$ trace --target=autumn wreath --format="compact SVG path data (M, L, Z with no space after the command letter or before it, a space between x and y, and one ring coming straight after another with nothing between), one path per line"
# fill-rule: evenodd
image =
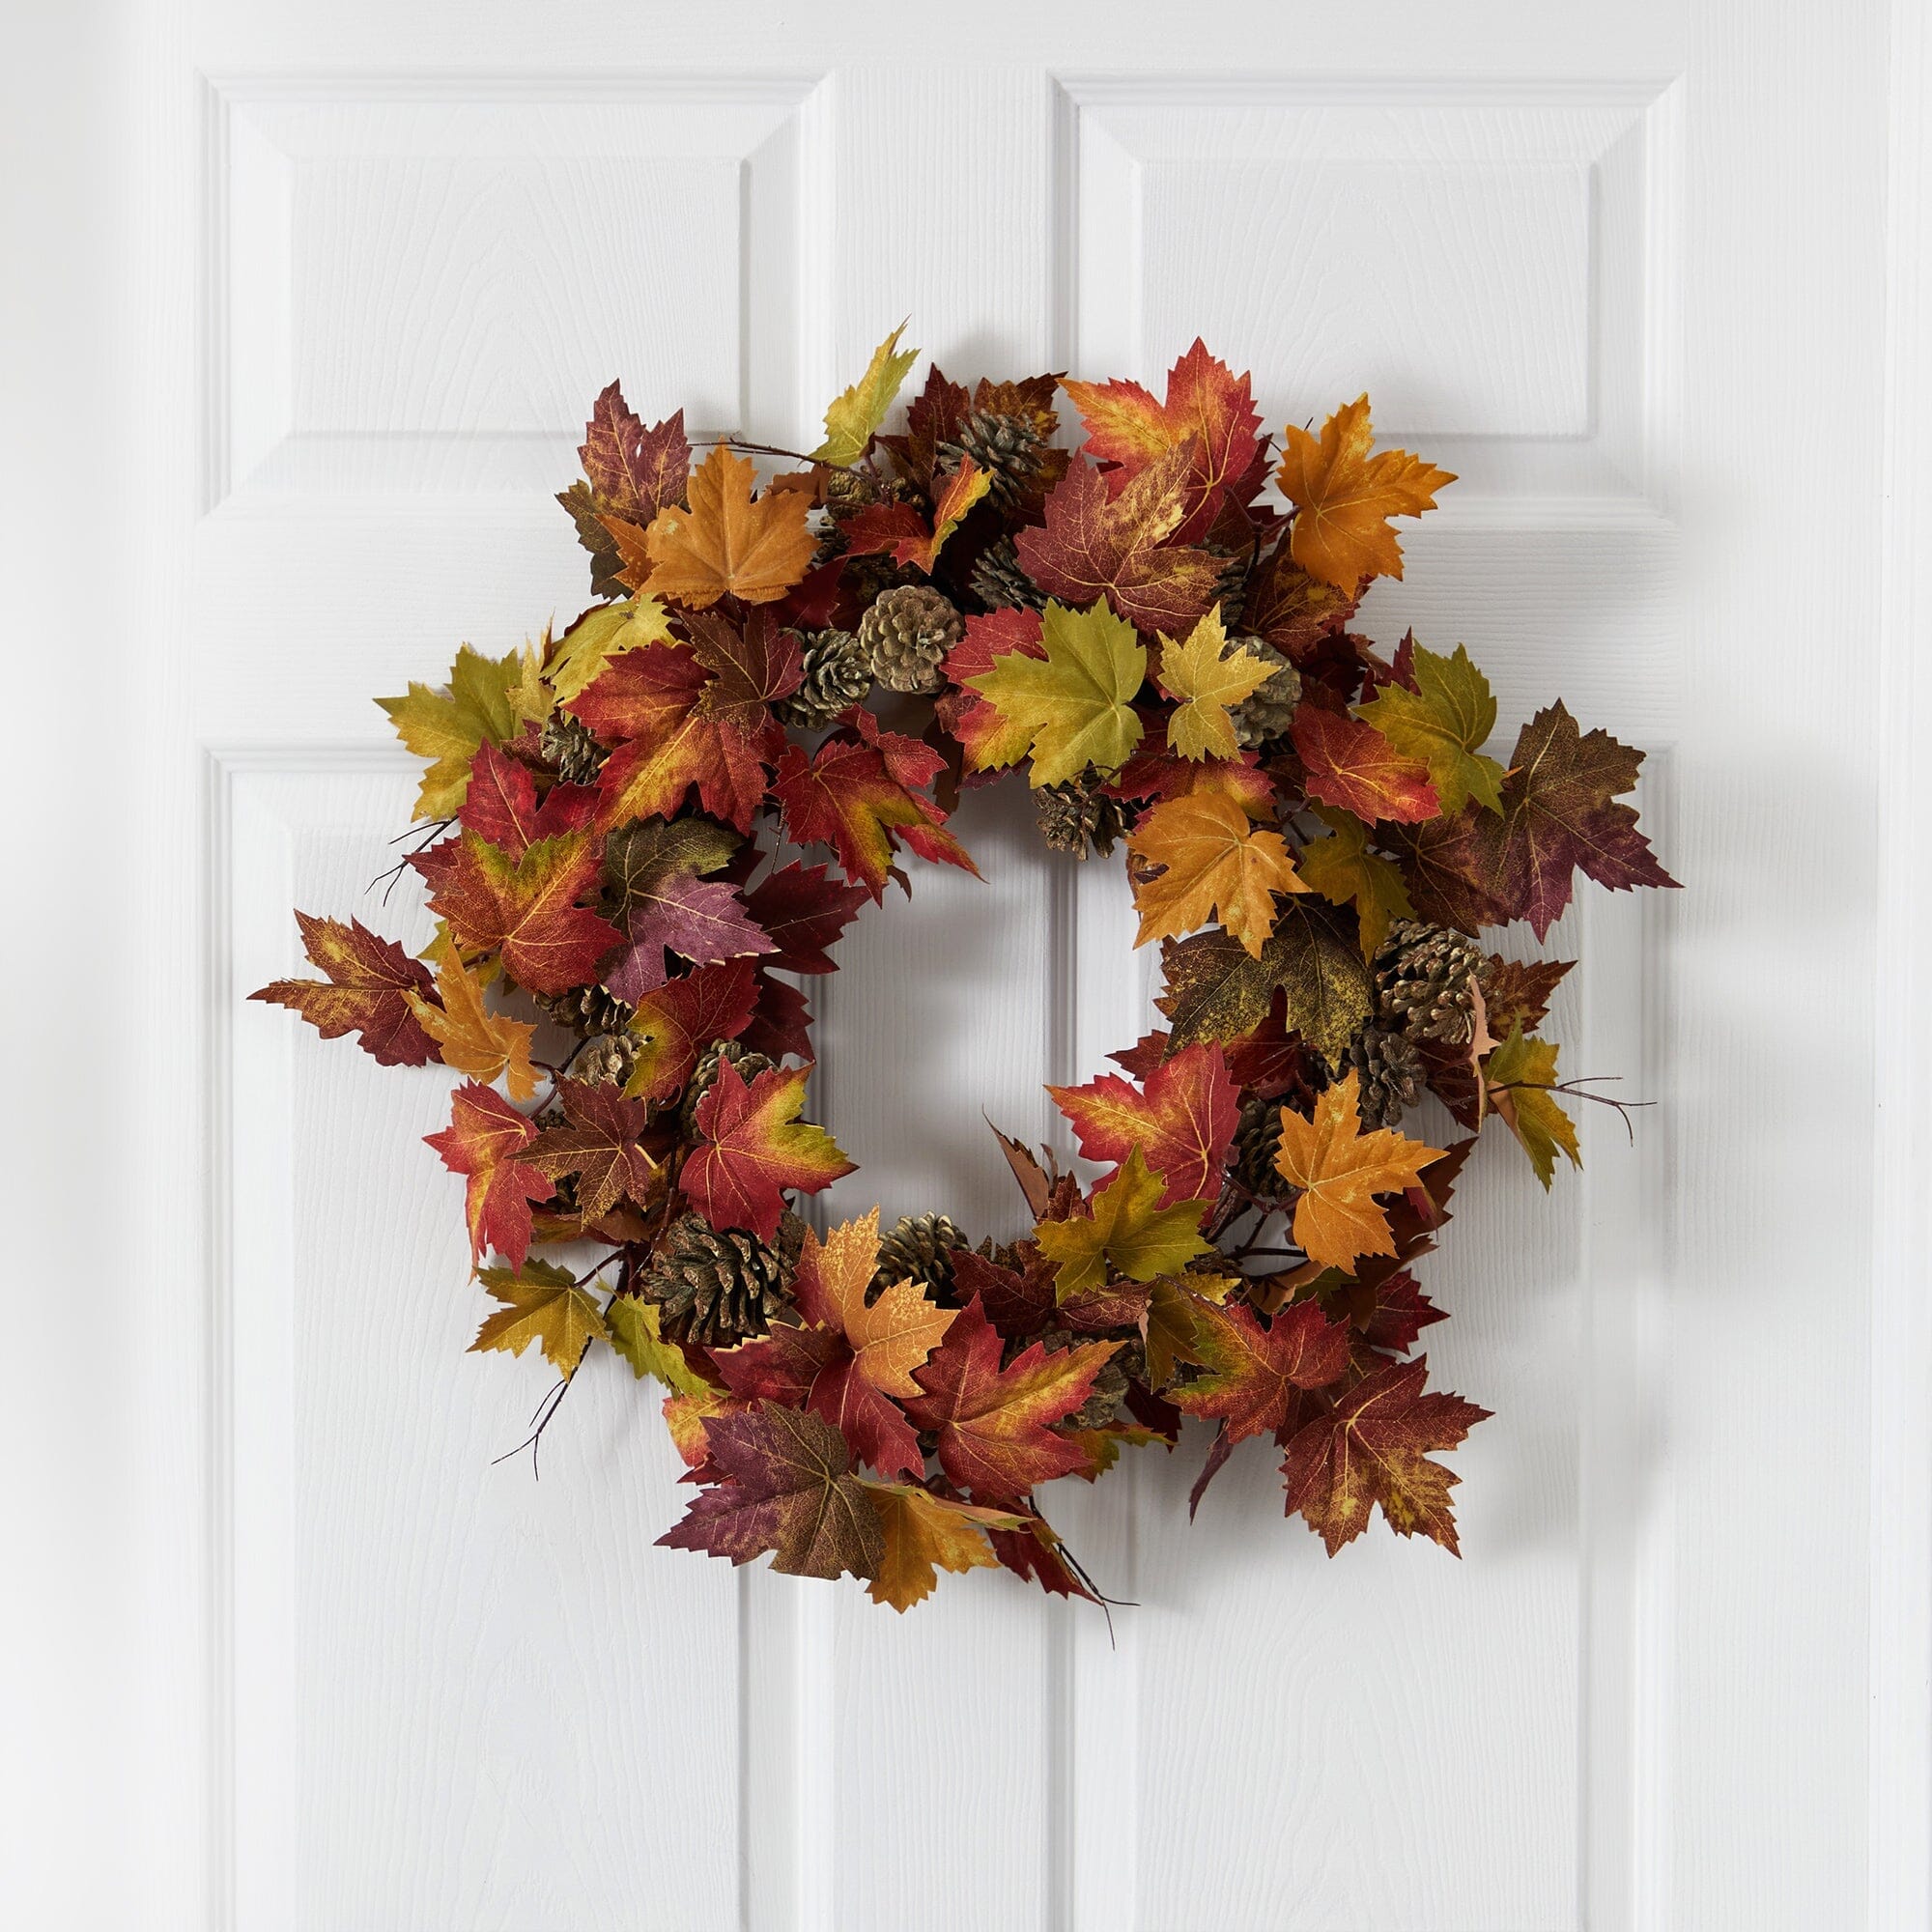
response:
M892 335L827 413L825 441L758 490L747 444L715 446L694 469L681 413L646 429L613 384L599 397L566 506L591 557L595 605L559 635L494 659L463 646L445 687L381 700L408 748L429 760L415 812L431 829L411 859L439 923L422 963L357 923L297 915L320 980L280 980L259 992L394 1065L441 1062L466 1077L432 1146L465 1180L472 1264L493 1303L473 1347L542 1353L561 1376L543 1419L598 1343L668 1387L664 1413L697 1494L663 1542L817 1577L851 1572L902 1610L950 1571L1001 1564L1059 1594L1097 1594L1036 1501L1050 1478L1101 1475L1127 1446L1176 1443L1184 1414L1217 1424L1194 1499L1236 1444L1265 1435L1283 1451L1287 1499L1335 1551L1380 1507L1393 1529L1457 1548L1444 1451L1487 1411L1427 1385L1419 1333L1441 1318L1409 1270L1440 1235L1455 1179L1481 1128L1497 1118L1548 1187L1557 1155L1579 1160L1554 1044L1537 1031L1568 962L1517 963L1478 944L1482 929L1525 920L1540 941L1571 898L1573 867L1612 888L1670 884L1624 803L1643 755L1551 704L1521 729L1508 768L1484 753L1497 708L1476 665L1406 639L1386 657L1349 627L1369 582L1403 572L1390 517L1424 513L1451 476L1403 450L1375 453L1366 396L1271 444L1249 387L1196 341L1157 397L1133 382L981 381L970 391L933 370L896 435L880 432L914 358ZM1051 1091L1097 1181L1007 1140L1028 1223L977 1240L941 1213L811 1231L793 1204L853 1169L827 1132L800 1120L811 1062L806 978L835 970L830 949L864 903L907 881L895 855L977 869L945 822L955 788L1024 769L1046 843L1078 859L1123 842L1143 943L1162 942L1167 1026L1115 1056L1123 1072ZM1462 1131L1447 1150L1397 1130L1429 1092ZM1057 389L1080 412L1085 445L1058 446ZM832 862L778 860L780 837Z

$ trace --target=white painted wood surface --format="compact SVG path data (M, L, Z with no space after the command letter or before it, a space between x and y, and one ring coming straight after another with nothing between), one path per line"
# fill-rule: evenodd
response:
M111 953L18 949L21 1226L72 1238L73 1273L11 1289L2 1905L23 1925L333 1932L619 1927L1215 1932L1733 1931L1926 1925L1926 1349L1912 1150L1924 1146L1913 984L1924 526L1906 425L1925 421L1923 33L1909 3L1377 4L1292 16L1264 4L782 8L194 5L89 2L12 73L16 128L81 159L9 168L4 236L45 298L6 376L33 465L9 501L21 665L124 733L123 790L74 794L71 726L35 729L24 772L66 843L22 858L57 935L126 925ZM1550 942L1585 952L1560 1013L1567 1063L1659 1100L1633 1151L1604 1117L1551 1202L1490 1148L1428 1283L1454 1315L1429 1350L1441 1380L1497 1411L1458 1456L1464 1561L1376 1534L1332 1562L1281 1514L1271 1459L1238 1459L1187 1525L1200 1442L1052 1504L1090 1565L1140 1606L1101 1622L977 1575L902 1621L839 1592L650 1548L681 1504L657 1419L623 1373L590 1371L546 1443L543 1480L493 1463L541 1389L530 1365L473 1358L456 1199L424 1148L446 1084L317 1042L240 995L294 962L289 905L355 909L410 794L369 694L439 674L459 639L498 650L583 602L582 557L554 506L590 393L617 373L639 406L795 443L885 327L902 316L951 375L1063 367L1155 382L1196 330L1255 376L1270 418L1303 420L1368 385L1380 426L1463 474L1365 612L1376 635L1470 644L1514 724L1548 696L1655 752L1644 800L1682 899L1586 902ZM988 882L919 867L912 900L864 914L820 999L825 1116L862 1167L836 1205L945 1206L979 1231L1018 1225L981 1114L1035 1138L1052 1126L1038 1081L1091 1075L1149 1011L1119 875L1044 855L1005 790L960 813ZM1873 1081L1917 1138L1879 1134ZM1890 976L1873 1000L1881 878Z

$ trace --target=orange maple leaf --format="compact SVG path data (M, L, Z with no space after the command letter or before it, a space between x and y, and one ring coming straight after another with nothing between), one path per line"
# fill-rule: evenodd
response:
M539 1136L529 1120L490 1088L470 1080L453 1092L451 1126L424 1139L439 1152L449 1170L467 1176L467 1214L473 1264L492 1249L503 1255L515 1269L523 1267L533 1230L528 1203L549 1199L554 1191L553 1181L521 1157Z
M1140 1089L1111 1072L1079 1087L1049 1086L1047 1091L1074 1127L1083 1156L1122 1165L1136 1146L1166 1184L1157 1206L1167 1208L1185 1199L1214 1199L1238 1120L1238 1095L1218 1041L1186 1046L1153 1068Z
M719 444L689 478L689 508L673 504L661 509L641 534L641 558L637 554L639 532L616 519L606 519L627 565L622 580L633 588L693 608L706 608L727 594L752 604L775 602L806 575L816 548L807 525L808 497L797 490L769 490L761 497L753 497L754 465Z
M1311 890L1297 875L1284 839L1276 832L1255 828L1238 803L1224 792L1201 791L1161 803L1143 818L1131 837L1130 848L1137 862L1132 871L1134 902L1142 917L1136 945L1195 930L1215 918L1257 959L1276 922L1274 895Z
M1387 520L1394 515L1418 516L1435 506L1435 492L1456 477L1403 450L1391 450L1370 457L1373 435L1367 393L1334 412L1324 423L1319 441L1305 430L1291 424L1283 432L1284 453L1276 473L1277 485L1296 507L1291 541L1292 558L1311 575L1352 594L1364 581L1380 575L1403 576L1402 552Z
M1358 1110L1359 1077L1353 1070L1317 1098L1313 1119L1281 1108L1282 1139L1275 1159L1277 1170L1298 1192L1293 1227L1294 1240L1314 1263L1349 1270L1358 1256L1394 1254L1395 1248L1387 1212L1373 1199L1377 1194L1399 1193L1419 1183L1421 1170L1445 1152L1385 1128L1362 1133Z

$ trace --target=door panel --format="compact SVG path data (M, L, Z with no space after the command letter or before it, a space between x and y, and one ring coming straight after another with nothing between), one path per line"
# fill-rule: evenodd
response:
M132 838L158 1003L193 1034L141 1042L153 1125L141 1156L156 1260L127 1346L145 1432L140 1558L138 1869L154 1925L316 1928L1037 1928L1037 1932L1424 1932L1855 1926L1867 1882L1866 1596L1872 863L1846 834L1877 806L1864 676L1818 678L1819 641L1875 635L1884 348L1887 8L1643 4L1568 21L1503 0L1444 12L1403 0L1289 20L1275 8L1112 6L685 10L228 6L156 7L135 38L149 408L137 496L145 812ZM637 408L797 448L887 327L907 330L954 378L1055 368L1158 383L1196 332L1255 379L1269 422L1312 420L1366 386L1379 430L1461 474L1362 614L1377 639L1469 643L1515 725L1548 697L1651 750L1642 803L1683 899L1586 897L1541 951L1581 959L1557 1014L1566 1064L1650 1101L1632 1143L1605 1109L1549 1201L1501 1150L1476 1162L1427 1286L1455 1318L1430 1337L1436 1379L1496 1411L1456 1457L1463 1560L1378 1532L1332 1561L1282 1512L1273 1458L1238 1455L1189 1522L1203 1436L1046 1506L1120 1605L1108 1620L976 1574L903 1619L840 1591L652 1548L683 1504L653 1404L612 1359L588 1366L531 1463L513 1450L547 1378L532 1363L464 1354L476 1319L451 1181L425 1148L448 1082L379 1069L240 997L298 963L290 903L428 930L409 893L367 898L412 788L370 695L439 675L459 639L497 652L585 602L583 564L557 508L591 395L615 375ZM1057 1132L1040 1082L1089 1078L1148 1024L1154 988L1117 866L1047 854L1007 785L967 795L956 824L986 877L912 865L912 896L864 913L820 982L818 1111L862 1168L831 1193L832 1213L947 1207L975 1236L1017 1233L1020 1208L984 1121L1033 1140Z

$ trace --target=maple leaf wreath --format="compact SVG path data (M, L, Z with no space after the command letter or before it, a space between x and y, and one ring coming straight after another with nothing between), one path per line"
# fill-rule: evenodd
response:
M1042 1483L1107 1472L1126 1448L1176 1443L1185 1415L1216 1425L1193 1500L1242 1439L1267 1435L1282 1452L1287 1502L1335 1552L1380 1508L1392 1529L1458 1548L1444 1452L1488 1411L1428 1383L1420 1332L1442 1318L1410 1270L1440 1236L1456 1178L1483 1127L1496 1119L1544 1182L1580 1155L1554 1043L1538 1031L1569 962L1508 959L1478 936L1520 919L1542 942L1582 872L1610 889L1672 885L1625 805L1643 755L1552 703L1521 728L1508 768L1485 753L1498 708L1477 666L1406 638L1386 657L1349 627L1369 582L1403 571L1390 518L1428 512L1450 474L1374 441L1366 395L1309 430L1264 436L1249 384L1195 342L1157 397L1134 382L951 382L934 368L895 435L881 430L914 358L895 331L827 413L825 441L758 489L748 446L720 441L694 467L681 413L646 428L613 384L597 399L578 482L559 497L591 557L595 604L559 635L494 659L463 646L445 686L381 700L407 747L429 761L414 813L430 830L411 858L438 924L420 958L359 923L297 914L319 980L280 980L257 993L393 1065L442 1064L464 1077L434 1147L465 1183L471 1264L492 1304L473 1348L542 1353L559 1376L543 1421L599 1343L666 1387L663 1412L696 1493L662 1543L829 1579L849 1572L903 1611L948 1572L1001 1565L1063 1596L1099 1592L1037 1503ZM806 994L848 922L914 859L976 871L941 799L1023 770L1047 844L1077 859L1123 845L1143 943L1161 942L1166 1025L1114 1057L1122 1071L1049 1092L1100 1177L1092 1184L1002 1136L1029 1218L1018 1237L973 1239L943 1213L810 1229L795 1204L853 1169L826 1130L800 1120L812 1057ZM1459 1130L1441 1149L1399 1129L1427 1093ZM1077 450L1056 441L1063 390L1086 429Z

